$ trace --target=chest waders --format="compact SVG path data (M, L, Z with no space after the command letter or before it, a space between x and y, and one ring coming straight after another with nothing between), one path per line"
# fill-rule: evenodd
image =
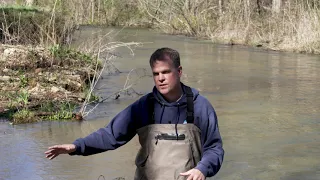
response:
M201 158L201 150L200 129L194 125L194 118L193 95L190 87L186 87L187 105L187 124L155 124L154 122L153 115L151 115L152 119L152 123L137 130L141 147L137 155L135 163L137 167L134 180L180 180L187 179L186 177L180 176L180 173L185 172L195 167ZM154 110L153 101L151 101L152 106L151 109Z

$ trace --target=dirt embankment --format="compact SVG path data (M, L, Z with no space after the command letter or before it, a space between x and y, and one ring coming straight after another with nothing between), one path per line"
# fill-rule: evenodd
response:
M97 67L97 60L89 55L81 53L77 51L58 46L54 46L48 49L39 47L38 48L21 46L0 45L0 117L4 117L9 119L14 123L25 123L46 120L72 119L75 117L73 111L75 107L81 104L84 100L88 89L88 85L93 77L97 70L101 69L101 65Z

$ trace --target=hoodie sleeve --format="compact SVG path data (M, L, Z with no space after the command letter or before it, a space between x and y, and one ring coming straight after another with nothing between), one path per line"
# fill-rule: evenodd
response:
M135 136L136 132L137 125L134 120L139 118L136 117L138 112L141 107L141 100L137 101L116 115L107 126L96 131L84 138L79 138L72 143L76 146L76 151L69 155L81 155L86 156L99 153L104 152L108 150L113 150L125 144L129 141Z
M215 112L214 110L209 113L208 118L206 129L205 132L207 133L202 134L202 139L204 139L203 144L203 152L202 156L201 161L197 164L196 169L200 170L204 175L206 177L211 177L213 176L219 171L223 161L224 155L224 151L222 145L222 140L220 135L218 126L217 117Z

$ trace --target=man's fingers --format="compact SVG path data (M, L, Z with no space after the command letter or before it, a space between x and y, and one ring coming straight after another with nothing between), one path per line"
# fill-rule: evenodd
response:
M191 175L186 179L189 180L194 180L193 175Z
M183 173L180 173L181 176L188 176L187 180L204 180L205 178L201 172L199 170L195 169L192 169L188 171Z
M194 175L193 180L201 180L200 176L198 175Z
M55 145L48 148L49 149L53 149L62 148L62 146L60 145Z
M189 171L183 173L179 173L181 174L179 175L186 176L190 175L190 169Z
M58 154L55 154L49 158L51 160L58 156Z
M68 151L68 146L66 145L55 145L47 148L49 149L46 152L45 150L46 158L47 158L51 160L58 156L58 155L62 154L66 154Z
M54 158L60 154L53 153L48 155L47 154L46 158L50 159L50 160Z
M55 154L51 153L47 155L46 154L46 158L50 159L50 158Z
M56 149L51 149L47 151L46 150L45 154L50 154L51 153Z

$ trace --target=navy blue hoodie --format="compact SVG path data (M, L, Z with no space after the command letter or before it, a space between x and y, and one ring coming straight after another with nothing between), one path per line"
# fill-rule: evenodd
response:
M109 124L104 128L102 128L84 138L79 138L73 143L77 147L75 152L69 155L81 155L85 156L103 152L109 150L113 150L125 144L133 138L136 134L136 130L151 123L148 108L153 106L148 105L147 99L147 95L145 95L115 116ZM198 91L192 88L192 91L194 95L194 123L201 131L202 155L201 161L197 164L196 169L200 170L206 177L214 176L219 170L222 164L224 153L222 145L222 140L219 131L217 117L214 109L208 100L204 97L200 95ZM154 116L155 124L181 124L186 120L187 102L186 93L177 102L169 103L162 97L155 87L154 87L152 92L155 98L154 103ZM182 83L183 89L185 93L185 87Z

